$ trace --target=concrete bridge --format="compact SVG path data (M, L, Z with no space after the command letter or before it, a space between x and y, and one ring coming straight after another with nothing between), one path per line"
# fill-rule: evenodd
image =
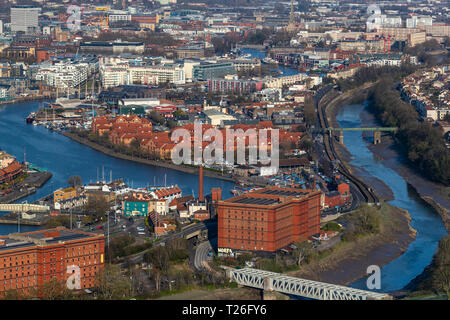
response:
M223 267L226 271L227 276L233 281L241 285L255 288L270 292L271 291L276 291L284 294L300 296L306 298L321 300L393 300L392 296L384 293L379 293L326 283L287 276L277 273L251 268L235 269L227 267Z
M9 212L47 212L51 209L50 208L49 206L38 205L32 204L25 203L21 204L0 204L0 212L6 211Z

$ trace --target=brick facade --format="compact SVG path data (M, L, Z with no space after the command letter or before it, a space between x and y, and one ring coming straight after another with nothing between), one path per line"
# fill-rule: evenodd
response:
M95 287L95 276L104 265L104 236L69 230L62 228L55 229L10 235L0 237L0 296L10 289L15 289L26 292L31 289L36 289L53 278L66 281L69 276L68 269L73 265L80 267L81 289Z
M265 251L274 252L302 238L306 239L320 230L320 191L310 191L299 189L272 187L262 189L223 201L218 202L218 248L229 248L233 250Z

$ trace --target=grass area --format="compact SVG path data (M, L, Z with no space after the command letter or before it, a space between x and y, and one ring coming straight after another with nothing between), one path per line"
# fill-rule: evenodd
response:
M181 293L185 293L197 291L205 291L209 292L220 291L224 289L237 289L238 287L237 283L233 282L230 282L223 285L214 285L210 284L202 286L200 285L188 285L181 288L174 289L170 290L163 290L156 294L151 297L153 298L157 298L168 297L181 294ZM195 295L194 292L193 295Z

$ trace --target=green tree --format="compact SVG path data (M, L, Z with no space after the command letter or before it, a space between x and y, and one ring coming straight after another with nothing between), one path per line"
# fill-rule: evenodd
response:
M432 278L433 286L438 291L444 292L450 300L450 236L448 235L440 240L438 248L438 253L435 257L433 274Z

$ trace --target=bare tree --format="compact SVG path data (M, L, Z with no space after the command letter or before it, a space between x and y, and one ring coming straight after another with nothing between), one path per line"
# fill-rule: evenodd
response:
M129 278L122 274L119 265L105 264L104 268L98 273L96 279L97 283L97 287L103 299L122 299L131 295L132 288L131 283Z
M80 176L76 175L75 175L68 178L67 183L73 187L73 188L81 186L82 182L82 178Z

